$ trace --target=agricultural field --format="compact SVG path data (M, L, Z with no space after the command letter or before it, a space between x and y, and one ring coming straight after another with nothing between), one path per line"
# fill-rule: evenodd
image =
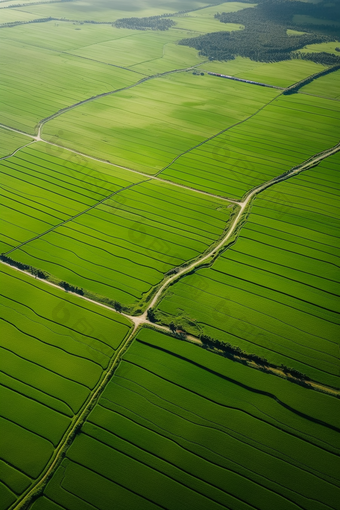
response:
M2 264L0 276L1 284L1 321L2 335L0 345L1 387L0 391L1 453L0 471L1 475L1 508L7 508L38 478L54 454L61 440L101 379L120 345L129 333L132 324L126 319L113 312L84 301L80 304L76 298Z
M32 510L61 508L110 509L108 502L114 500L118 508L156 509L161 508L174 509L195 508L204 510L228 508L233 509L257 508L259 499L263 509L324 509L338 507L340 489L334 477L339 449L338 425L331 397L312 391L305 395L306 390L292 385L287 381L256 371L251 375L248 368L205 351L200 348L148 329L143 329L125 355L113 379L108 386L41 497L33 504Z
M223 235L234 204L150 179L97 163L84 169L81 159L77 168L65 150L58 157L48 154L48 146L39 143L22 151L14 158L1 162L5 188L3 207L3 252L14 260L45 271L58 281L64 281L84 289L90 297L105 297L118 301L128 307L136 305L142 306L153 287L161 283L166 273L200 255ZM18 188L24 182L25 194L18 194ZM17 205L13 213L13 202L20 199L20 209Z
M336 29L340 12L334 0L291 1L135 0L0 0L0 114L0 510L340 510L339 452L340 252L340 166L339 37Z
M68 54L59 54L54 51L34 46L23 46L22 42L13 40L5 42L5 49L1 53L1 61L2 77L0 91L2 102L2 124L32 134L37 134L37 123L64 108L96 95L108 92L128 86L137 81L135 73L122 69L106 66L90 60L80 59ZM20 26L2 30L20 31ZM25 81L20 80L23 72L25 76ZM44 73L44 82L40 79Z
M38 143L25 148L10 158L4 159L0 162L1 188L1 252L5 253L82 213L110 195L138 181L133 174L123 175L118 169L114 177L103 164L90 162L60 149L47 146Z
M279 87L288 87L301 80L324 69L323 65L308 61L304 61L297 59L271 63L266 63L253 61L247 58L238 57L233 60L225 62L216 61L210 62L206 62L200 65L199 69L220 74L224 74L267 84Z
M30 143L30 139L23 135L4 129L0 127L0 160L9 156L15 151L20 148L29 143Z
M240 347L247 352L253 352L264 357L276 365L292 366L316 380L338 388L339 382L339 302L340 286L337 260L340 248L338 199L340 192L339 168L340 158L337 154L329 158L317 167L265 191L256 200L235 244L230 248L208 269L203 269L185 278L169 291L159 306L159 310L172 320L175 314L178 323L186 327L190 324L198 331Z
M251 189L274 178L308 159L311 154L315 154L335 145L339 141L340 103L326 99L299 94L289 96L281 95L272 101L255 115L179 158L162 173L162 178L219 195L240 199ZM224 79L213 77L219 81Z
M43 133L44 138L91 155L109 160L115 164L152 174L163 169L177 157L213 136L252 115L277 96L279 92L275 89L255 88L249 96L245 97L246 84L223 80L210 76L195 75L191 73L175 73L168 76L147 81L134 88L86 104L50 121L44 126ZM83 123L84 117L91 118L91 124Z
M307 85L306 85L299 91L302 93L308 94L321 97L326 97L334 99L338 99L340 97L339 86L340 70L333 73L323 76Z
M120 18L124 18L133 16L142 17L158 16L165 13L176 13L179 11L196 9L215 4L215 0L147 0L141 3L139 0L128 0L123 2L120 0L98 0L94 3L90 0L76 0L70 2L50 3L42 1L34 5L25 6L25 11L31 13L36 18L52 17L61 18L74 21L90 21L110 23Z

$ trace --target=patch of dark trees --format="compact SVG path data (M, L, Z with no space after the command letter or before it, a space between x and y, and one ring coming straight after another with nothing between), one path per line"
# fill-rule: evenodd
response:
M118 28L123 28L137 30L156 30L165 31L172 27L175 23L174 21L163 16L151 16L153 17L136 18L138 17L126 18L119 19L112 25Z
M78 294L82 296L84 295L84 291L83 289L76 286L74 286L64 281L59 282L59 286L63 288L67 291L69 291Z
M253 362L261 367L266 368L272 368L281 369L285 374L295 378L301 381L307 381L311 379L308 376L293 368L290 368L283 364L279 367L269 362L266 358L259 356L255 354L250 354L244 351L238 346L234 346L227 342L224 342L213 338L207 335L200 335L200 339L205 347L213 350L217 349L220 353L226 357L232 358L235 356L242 358L247 361Z
M340 36L340 30L333 22L340 19L340 5L325 0L319 4L304 3L299 1L283 0L261 0L257 7L246 7L240 11L229 13L217 13L214 17L221 22L245 25L243 30L229 32L227 31L210 33L194 38L184 39L178 43L199 49L200 55L205 56L212 60L231 60L238 56L247 57L255 61L271 62L285 60L293 58L302 58L329 65L334 65L339 57L325 53L308 53L296 55L293 53L307 45L331 41ZM312 24L300 26L293 21L296 14L311 16L330 23L317 25ZM308 33L288 36L287 29L305 32L308 28Z
M42 270L36 268L30 265L25 264L15 260L3 254L0 255L0 260L1 260L6 263L23 271L31 273L32 275L37 277L41 279L46 279L50 276L49 275L48 273Z

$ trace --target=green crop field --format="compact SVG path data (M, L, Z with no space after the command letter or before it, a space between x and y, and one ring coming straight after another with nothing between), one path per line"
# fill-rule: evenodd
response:
M2 123L20 130L31 133L36 133L36 126L39 121L64 108L95 95L121 88L130 85L136 81L135 73L122 69L105 66L100 63L89 60L77 58L69 54L58 54L51 50L39 48L35 46L23 46L21 41L12 40L5 42L1 57L2 78L0 92L2 99ZM44 82L41 81L41 73L47 73ZM25 81L19 80L23 72L25 76ZM19 30L19 27L15 27L7 30Z
M246 85L205 75L177 74L151 80L136 87L79 107L47 123L42 134L45 138L92 155L105 158L116 164L122 165L148 173L155 173L171 163L174 158L223 130L249 117L278 95L278 91L259 87L253 90L250 96L245 96ZM83 120L84 116L91 118L91 124L84 124ZM116 112L112 118L112 108Z
M42 144L25 148L11 158L0 161L1 187L1 251L6 252L64 222L90 208L106 197L115 192L138 181L133 174L123 176L118 168L115 176L102 164L86 161L82 158L68 153L62 149L54 148Z
M340 97L339 86L340 71L336 71L335 73L329 74L318 79L305 86L301 89L301 93L309 94L315 96L332 98L333 99L337 99Z
M0 510L340 510L339 454L340 250L340 76L339 7L335 0L225 0L0 0L0 328Z
M84 170L84 158L69 160L67 152L60 149L57 156L49 154L48 146L40 144L24 149L17 157L2 162L2 172L4 177L3 212L3 251L15 260L46 271L58 279L83 288L90 293L116 300L127 306L136 304L161 282L167 272L198 256L221 237L229 220L232 204L155 180L145 178L104 164L92 163ZM20 194L20 184L24 188ZM13 203L21 205L16 205L13 213Z
M30 139L27 137L18 133L9 131L0 127L0 160L5 157L10 156L13 152L27 144L30 143Z
M280 62L270 63L266 63L253 61L247 58L238 57L233 60L225 62L214 61L212 62L206 62L200 66L200 69L222 74L224 74L280 87L288 87L301 80L306 78L311 75L323 70L323 65L309 61L293 60L288 60Z
M273 377L268 391L267 375L258 371L249 375L249 369L157 332L143 329L124 357L113 380L106 389L60 467L45 490L43 498L33 505L33 510L53 507L53 503L67 508L110 508L108 501L114 500L118 508L210 509L233 508L256 508L259 499L264 509L334 508L340 492L333 477L340 445L337 436L337 421L333 413L332 398L312 391L305 399L303 388L293 388L289 382Z
M129 333L131 323L123 317L87 302L78 303L75 298L6 266L2 266L0 277L1 281L1 294L0 298L2 337L0 344L1 353L0 360L1 369L0 380L1 459L0 472L11 503L39 477L75 417L98 383L120 344Z
M339 314L340 281L337 260L340 248L338 199L340 192L339 168L340 156L333 156L316 168L266 191L256 199L247 222L234 246L228 250L208 269L204 269L186 278L170 291L160 305L160 310L170 317L177 315L178 322L189 320L194 322L199 330L243 348L248 352L255 352L264 356L276 364L294 365L313 378L338 387Z
M96 0L95 4L90 0L77 0L70 2L66 2L49 5L43 1L39 1L38 5L25 6L25 11L31 13L37 18L41 18L50 16L82 21L112 22L120 18L124 18L133 16L144 17L155 16L167 13L175 13L179 11L195 9L214 4L215 0L147 0L141 3L139 0L127 0L123 2L120 0Z
M162 173L163 178L209 192L234 198L241 198L246 192L262 183L270 180L309 158L311 154L317 153L336 144L339 140L340 104L329 100L299 94L291 96L280 96L273 101L251 118L179 158ZM215 80L223 80L216 76Z

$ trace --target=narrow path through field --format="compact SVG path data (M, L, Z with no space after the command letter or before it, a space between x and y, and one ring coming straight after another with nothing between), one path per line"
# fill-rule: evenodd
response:
M192 271L213 257L217 256L222 248L226 248L229 241L237 231L241 218L246 209L250 204L253 198L257 195L273 185L288 179L306 170L318 165L319 162L340 151L340 141L337 145L318 154L310 158L300 165L293 168L281 175L263 184L256 187L247 194L244 200L238 203L240 207L238 214L235 217L226 234L218 244L211 251L188 266L184 268L164 282L153 298L148 308L149 309L154 307L167 287L172 284L183 275ZM145 317L147 312L146 311L144 315Z
M34 140L30 142L22 146L21 146L15 150L10 154L7 155L0 158L0 161L5 160L12 157L13 156L18 152L24 148L25 148L34 143L35 143L35 140Z

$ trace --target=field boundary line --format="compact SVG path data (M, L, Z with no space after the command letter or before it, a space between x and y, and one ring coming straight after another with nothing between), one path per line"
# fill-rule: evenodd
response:
M32 487L15 502L8 509L26 509L43 490L64 457L66 452L73 442L82 425L111 378L121 358L128 346L134 338L136 332L139 327L132 323L132 328L115 353L106 370L102 374L100 380L83 405L78 415L73 424L65 433L63 437L55 449L51 459L45 468L42 476Z
M255 112L246 118L242 120L237 122L230 126L220 131L216 134L204 140L193 147L185 151L179 155L174 158L168 165L155 174L155 177L158 177L161 173L169 168L179 159L183 156L198 148L228 131L239 125L240 125L254 117L278 98L284 92L282 92L261 107Z
M4 156L0 158L0 161L8 159L15 155L17 153L24 148L25 148L35 143L36 141L37 140L32 140L32 141L26 144L21 146L13 151L11 154Z
M36 135L31 135L22 131L18 130L2 124L0 124L0 128L4 128L31 138L36 141L50 145L78 155L100 163L106 164L147 178L151 180L155 180L173 186L181 188L185 190L190 191L221 200L236 204L240 203L238 200L219 195L216 195L205 191L168 180L160 178L155 175L149 174L107 161L84 153L43 139L38 140Z
M73 57L87 60L104 65L105 65L125 70L125 71L129 71L140 75L145 77L149 76L142 73L131 68L121 66L107 62L103 62L99 60L94 59L80 55L74 54L63 50L62 54L65 54ZM127 36L125 37L129 37L131 36ZM112 39L108 40L111 41L111 40Z

